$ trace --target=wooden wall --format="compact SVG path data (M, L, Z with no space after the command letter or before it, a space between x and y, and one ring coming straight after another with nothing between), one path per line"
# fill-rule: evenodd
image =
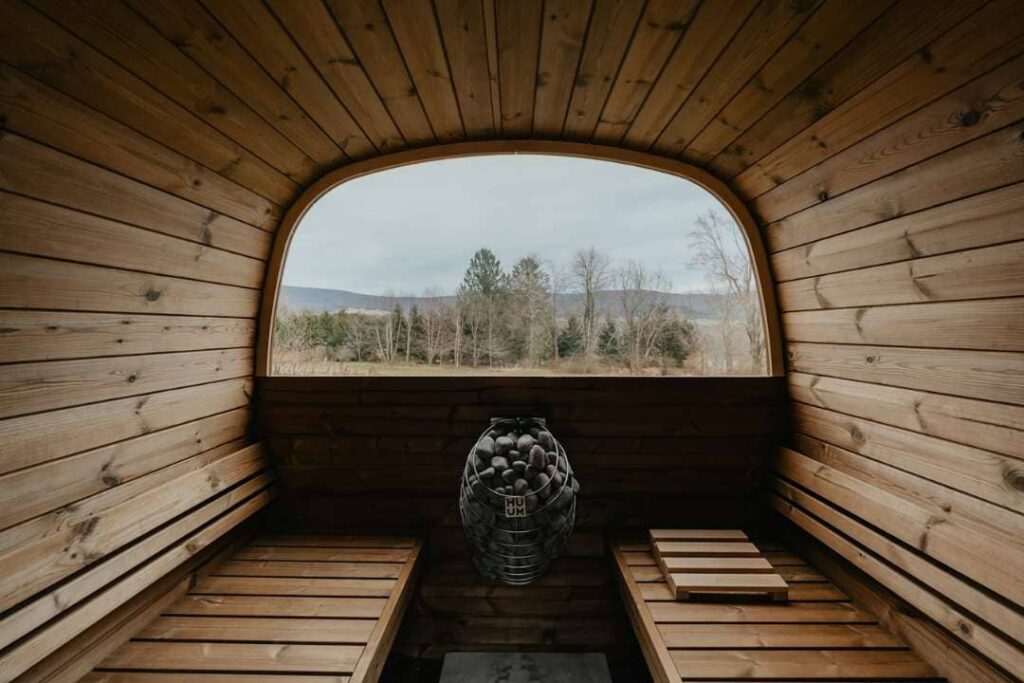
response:
M5 2L0 27L0 350L0 680L7 681L94 626L267 503L270 495L263 451L248 439L255 318L270 232L279 210L273 201L212 170L233 161L230 152L202 142L203 128L183 120L174 130L167 122L179 112L159 92L79 41L35 10Z
M283 486L273 521L283 529L410 528L428 533L427 559L419 587L396 645L401 652L435 659L450 649L508 648L604 650L614 657L630 654L633 643L605 552L605 534L659 524L756 526L762 507L756 495L764 469L785 424L782 378L260 378L258 382L258 424L278 466ZM536 586L513 589L479 579L470 564L456 507L459 478L470 448L491 417L527 412L546 416L555 435L563 442L582 487L576 532L568 555Z
M481 0L179 0L0 0L0 503L0 579L7 606L56 595L54 591L139 547L144 512L123 501L159 490L201 495L200 466L221 467L246 442L255 314L275 227L302 189L334 167L394 150L469 139L538 138L601 143L682 159L725 179L760 218L776 276L788 349L794 433L778 463L773 504L952 634L1006 668L1020 664L1022 441L1022 201L1022 31L1020 0L692 0ZM67 515L78 544L37 550L32 534ZM638 467L597 487L667 486ZM664 493L664 514L714 498ZM607 509L655 512L654 502L632 500ZM117 504L122 526L107 528L104 515ZM63 560L43 572L24 573L47 558ZM4 644L23 633L3 623ZM442 480L425 472L419 491Z
M778 511L1010 674L1024 672L1024 269L1024 43L1018 4L1017 25L996 28L1000 5L992 3L911 58L731 179L761 220L775 276L788 352L788 385L792 403L792 435L776 460L769 501ZM953 666L947 676L978 680Z

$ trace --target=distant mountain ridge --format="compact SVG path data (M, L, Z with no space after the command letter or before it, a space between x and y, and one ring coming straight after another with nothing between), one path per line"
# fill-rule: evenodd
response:
M446 305L455 305L456 296L391 296L364 294L345 290L282 285L280 299L283 306L294 311L307 311L315 313L345 311L391 311L397 303L403 310L408 311L414 306L423 311ZM690 293L663 293L669 305L688 318L700 320L712 317L715 302L719 295L708 293L694 292ZM600 315L617 313L619 302L619 292L615 290L599 292L596 297L596 304ZM578 293L564 293L557 296L556 303L560 311L576 311L582 309L582 295Z

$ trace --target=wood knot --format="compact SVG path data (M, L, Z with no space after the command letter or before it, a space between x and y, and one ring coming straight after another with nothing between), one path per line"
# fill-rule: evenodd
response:
M981 119L981 113L975 109L971 109L960 114L958 118L959 124L964 127L971 127L977 124Z
M1010 489L1019 492L1024 492L1024 469L1014 465L1006 464L1003 468L1002 476L1005 483Z
M162 296L162 292L154 288L150 287L143 294L145 299L150 302L155 302L159 300Z

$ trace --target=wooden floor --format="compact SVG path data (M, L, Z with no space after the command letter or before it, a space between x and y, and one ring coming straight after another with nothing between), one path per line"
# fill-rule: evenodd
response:
M245 683L263 681L310 683L375 681L389 649L412 585L411 577L420 551L420 541L408 538L355 536L282 536L257 538L238 551L82 680L91 683L198 681Z
M790 585L790 603L779 604L752 597L745 601L724 597L716 601L676 602L651 552L645 543L614 543L613 552L629 613L655 681L661 683L695 680L709 681L751 679L844 681L907 680L935 679L934 670L880 626L875 618L852 604L848 597L797 556L778 544L757 543L771 564Z

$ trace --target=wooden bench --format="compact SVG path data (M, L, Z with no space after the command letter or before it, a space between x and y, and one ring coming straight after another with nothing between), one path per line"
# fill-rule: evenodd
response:
M744 532L736 529L716 530L692 529L651 529L649 533L650 547L671 591L678 600L686 600L699 595L764 594L779 602L788 599L788 584L762 556L755 544L751 543Z
M801 559L776 544L758 544L772 568L790 584L789 603L770 602L750 596L717 596L704 601L679 602L675 599L647 542L612 542L611 550L626 609L652 676L657 683L676 683L689 679L706 680L769 679L835 681L861 680L935 679L935 671L879 625L874 617L855 606L845 595Z
M376 536L276 536L256 538L241 548L83 678L86 683L161 683L179 681L247 683L270 680L300 683L370 683L378 679L410 595L421 543L418 539Z

